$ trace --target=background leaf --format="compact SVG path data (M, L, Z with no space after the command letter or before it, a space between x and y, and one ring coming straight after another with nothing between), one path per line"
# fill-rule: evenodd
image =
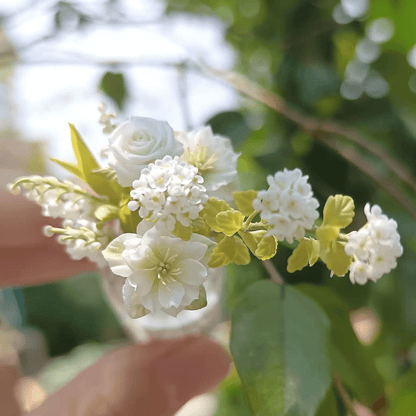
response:
M274 415L295 414L301 416L314 416L317 409L326 395L332 379L332 374L329 356L329 321L325 313L316 303L293 287L278 286L270 281L253 283L242 295L233 313L233 321L231 340L231 349L248 404L254 415Z
M123 110L125 102L127 98L127 90L123 73L106 72L103 76L100 82L99 89L103 92L116 104L119 110Z

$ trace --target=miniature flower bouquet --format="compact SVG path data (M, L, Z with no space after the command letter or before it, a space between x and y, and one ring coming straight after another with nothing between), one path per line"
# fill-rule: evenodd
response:
M379 206L365 206L367 222L361 229L346 234L341 231L353 221L354 203L350 196L336 195L328 197L320 220L319 206L306 176L298 169L290 170L284 169L267 178L268 190L238 191L237 164L239 154L234 151L228 138L214 134L209 126L192 131L174 132L167 122L141 117L133 117L117 126L113 124L111 115L101 106L101 118L105 133L111 133L102 153L109 163L102 168L88 149L75 127L70 125L72 144L77 164L52 159L78 179L72 181L38 176L22 177L9 186L12 193L23 190L27 198L41 205L44 216L63 219L61 228L46 226L44 231L47 236L57 235L59 243L64 244L69 255L75 259L87 258L104 270L111 270L113 285L109 295L119 299L118 309L124 309L130 321L157 318L172 325L186 315L195 328L204 316L202 311L210 309L210 292L215 292L212 302L218 307L222 268L231 263L246 265L253 256L265 262L275 256L279 243L296 243L287 264L287 270L292 273L321 260L327 267L331 275L342 276L349 272L350 282L364 285L368 280L376 281L395 267L402 250L396 222L383 215Z

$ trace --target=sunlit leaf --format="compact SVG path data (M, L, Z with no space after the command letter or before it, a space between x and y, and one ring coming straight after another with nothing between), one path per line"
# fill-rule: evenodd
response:
M233 236L231 237L224 237L214 249L209 261L208 266L212 268L222 267L230 263L243 264L248 264L250 261L250 256L249 251L247 247L240 238Z
M318 260L319 256L320 246L319 241L313 239L307 238L302 238L298 246L292 253L288 260L287 271L291 273L301 270L309 264L311 267Z
M247 190L249 191L237 191L233 192L234 201L235 201L237 207L243 215L247 217L248 216L254 211L252 204L254 200L257 196L257 191L251 190Z
M322 226L332 226L337 227L341 229L347 227L351 223L354 216L354 202L352 198L348 196L338 195L330 196L326 202L323 212L323 221Z
M238 211L231 209L230 210L224 211L217 214L216 218L217 228L215 231L219 231L223 233L227 236L230 237L240 230L242 226L244 220L244 216Z

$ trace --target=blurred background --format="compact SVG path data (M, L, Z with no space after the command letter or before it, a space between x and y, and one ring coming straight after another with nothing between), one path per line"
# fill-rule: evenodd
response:
M66 173L50 163L47 156L72 160L68 122L73 122L97 157L106 139L98 122L98 105L104 101L120 122L132 115L167 120L175 130L192 129L209 123L216 132L230 137L236 150L242 152L239 162L241 188L265 189L267 175L282 169L299 167L307 175L322 206L329 195L340 193L352 196L356 203L356 214L351 230L365 225L363 209L366 202L378 203L386 214L397 220L405 252L395 270L375 284L352 285L347 278L331 278L323 263L290 275L285 271L290 248L280 245L273 263L287 282L325 284L348 304L355 333L375 359L377 368L386 384L393 386L405 374L411 390L416 392L416 281L416 163L416 3L412 0L94 0L73 1L37 0L0 0L0 183L4 185L23 173L53 174L63 178ZM2 320L0 343L19 349L24 374L33 377L31 406L61 386L114 345L127 340L123 329L102 295L99 279L96 274L85 274L62 282L0 291L0 312ZM182 415L248 415L235 371L216 391L183 410ZM249 266L228 266L223 305L225 323L218 327L214 335L226 345L230 326L226 323L240 293L254 281L269 277L260 262L253 260Z

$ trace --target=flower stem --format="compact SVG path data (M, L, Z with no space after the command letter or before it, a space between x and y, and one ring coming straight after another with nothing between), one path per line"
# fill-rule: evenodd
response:
M343 403L347 409L350 416L358 416L358 415L354 407L353 402L345 388L345 387L340 377L336 372L333 379L335 388L336 388L340 396Z
M262 262L264 264L263 265L269 274L272 281L279 285L283 285L286 283L285 282L273 264L270 260L266 260Z

